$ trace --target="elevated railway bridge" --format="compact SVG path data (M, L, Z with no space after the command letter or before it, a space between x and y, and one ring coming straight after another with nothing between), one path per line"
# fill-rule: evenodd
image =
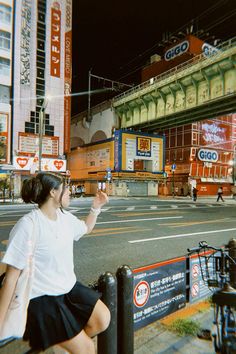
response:
M212 118L236 112L236 36L218 46L216 51L207 57L203 53L182 64L135 87L117 96L113 100L113 106L117 114L121 119L121 128L129 128L140 129L144 132L155 132L172 127L194 122L208 118Z

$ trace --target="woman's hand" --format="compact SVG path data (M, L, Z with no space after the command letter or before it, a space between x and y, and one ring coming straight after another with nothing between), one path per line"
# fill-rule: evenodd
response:
M109 198L108 198L107 194L101 191L98 191L96 195L96 196L93 201L92 206L95 209L99 209L104 205L109 202Z

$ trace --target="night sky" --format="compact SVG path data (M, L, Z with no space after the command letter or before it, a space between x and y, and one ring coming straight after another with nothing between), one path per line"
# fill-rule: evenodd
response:
M152 54L163 54L163 41L174 35L178 38L182 39L188 28L192 27L194 35L198 30L198 36L211 44L216 40L223 41L236 35L235 25L236 21L236 0L171 0L167 1L153 0L142 1L138 0L73 0L73 72L72 93L87 91L88 87L88 71L92 68L92 74L130 84L138 84L140 79L140 71ZM72 115L87 108L87 95L72 99ZM96 94L92 96L91 106L110 97L109 95ZM103 83L92 78L92 89L103 88Z

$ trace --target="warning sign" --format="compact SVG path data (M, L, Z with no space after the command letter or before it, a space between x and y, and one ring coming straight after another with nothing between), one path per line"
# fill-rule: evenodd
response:
M192 303L199 300L207 297L211 294L207 284L205 284L202 278L202 276L199 259L198 256L191 256L190 259L190 286L189 299L190 303ZM204 263L202 263L202 270L205 275L205 269L203 266ZM212 260L209 260L209 264L212 263ZM212 268L211 264L210 267Z
M191 294L193 298L196 297L200 296L199 295L199 284L200 283L196 282L192 284L191 290Z
M149 298L150 293L150 289L149 284L145 281L140 281L136 286L134 290L134 303L137 307L141 307L145 305Z
M198 278L198 277L200 273L200 268L199 264L194 264L192 267L192 277L194 278Z

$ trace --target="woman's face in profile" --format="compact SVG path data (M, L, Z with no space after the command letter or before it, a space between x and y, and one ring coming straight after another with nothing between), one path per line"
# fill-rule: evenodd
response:
M54 199L58 207L61 207L65 208L69 206L70 202L70 193L69 186L67 185L61 184L57 190L54 190Z
M64 208L68 207L70 203L70 194L71 194L70 192L69 185L64 185L59 186L61 187L62 194L61 201L61 206Z

